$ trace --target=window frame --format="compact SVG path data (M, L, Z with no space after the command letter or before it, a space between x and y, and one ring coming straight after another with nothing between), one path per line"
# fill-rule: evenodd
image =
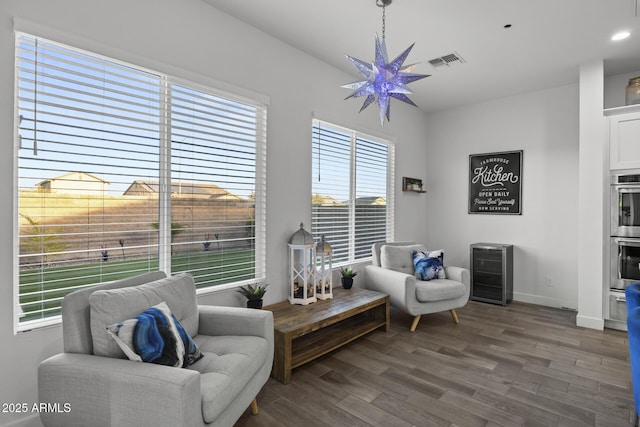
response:
M19 221L20 209L20 151L21 147L20 124L20 88L21 70L19 54L22 37L32 40L38 40L83 55L87 55L94 61L105 61L134 69L141 72L152 74L160 79L159 87L164 89L166 93L158 93L162 101L161 111L170 111L171 99L166 96L167 86L178 85L216 97L255 108L255 140L253 148L255 152L254 189L254 255L253 260L254 278L229 283L208 285L197 289L197 295L212 293L254 282L264 281L266 277L266 193L267 117L268 99L257 94L246 95L247 91L237 88L239 94L232 93L237 89L233 87L218 88L223 85L212 82L198 83L194 79L177 77L164 72L151 69L62 43L28 32L16 30L14 33L16 58L14 64L14 123L12 224L13 260L13 304L14 334L28 331L61 323L61 314L56 314L33 320L20 321L21 313L20 304L20 225ZM171 275L171 219L171 191L164 191L154 208L158 214L158 242L157 246L159 270ZM159 174L159 186L171 189L171 138L167 138L165 132L160 133L160 153L156 164ZM166 125L166 117L158 123L161 127ZM96 286L101 282L96 282L89 286Z
M388 150L387 154L386 177L386 232L385 241L394 241L395 219L395 141L388 137L378 136L352 128L340 125L314 117L311 124L312 136L311 159L314 163L314 130L318 125L340 132L348 134L350 138L349 157L349 185L348 252L347 260L338 261L333 263L334 267L341 267L361 263L371 262L372 257L371 253L364 257L356 258L356 204L357 194L356 181L357 163L356 165L358 139L386 145ZM312 200L311 207L312 211L311 232L314 237L319 238L321 234L316 231L314 225L314 206ZM313 175L315 166L311 167L311 198L314 199L314 182L317 178ZM326 240L331 244L330 239Z

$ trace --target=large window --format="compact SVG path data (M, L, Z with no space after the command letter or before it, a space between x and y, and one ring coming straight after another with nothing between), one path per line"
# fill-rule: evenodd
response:
M324 235L326 240L332 245L334 263L348 263L371 257L371 246L374 242L393 240L393 204L394 146L389 142L317 120L312 121L312 234L317 237Z
M76 289L159 269L170 274L185 271L192 273L198 288L226 287L264 278L266 107L262 104L205 88L158 73L78 50L19 32L16 36L16 177L16 235L15 322L17 332L60 320L61 298Z

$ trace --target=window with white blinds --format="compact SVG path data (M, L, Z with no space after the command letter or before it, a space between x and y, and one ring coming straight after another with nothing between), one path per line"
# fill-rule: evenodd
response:
M192 273L199 289L214 286L227 287L265 278L265 197L266 107L260 103L225 94L165 75L18 32L16 36L16 127L17 172L15 315L16 332L59 321L62 297L73 290L160 269L170 274L184 271Z
M317 237L324 235L326 240L333 246L333 262L345 264L370 257L372 244L378 241L393 241L393 204L394 146L389 142L318 120L312 120L312 234Z

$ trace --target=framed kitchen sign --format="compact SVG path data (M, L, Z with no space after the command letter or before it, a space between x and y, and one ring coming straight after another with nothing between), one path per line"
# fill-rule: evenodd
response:
M508 214L517 215L521 214L522 168L523 150L516 151L469 155L469 190L468 209L470 214Z

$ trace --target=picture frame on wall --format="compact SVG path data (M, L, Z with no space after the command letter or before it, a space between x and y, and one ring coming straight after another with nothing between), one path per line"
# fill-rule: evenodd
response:
M522 172L523 150L469 155L469 185L468 214L491 214L520 215L522 210Z

